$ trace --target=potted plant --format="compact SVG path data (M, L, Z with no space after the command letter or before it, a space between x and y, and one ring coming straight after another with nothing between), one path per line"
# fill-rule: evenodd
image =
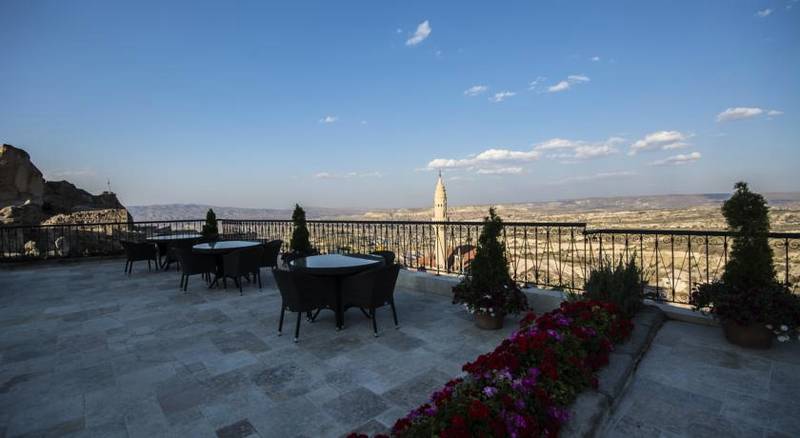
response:
M746 183L740 182L735 185L735 193L722 205L722 212L727 221L729 230L736 233L724 272L719 281L700 285L692 292L691 303L695 309L711 314L720 321L726 338L732 343L749 348L769 348L776 336L781 341L786 341L798 334L800 323L800 298L776 280L772 249L768 242L769 222L769 209L763 196L750 191Z
M606 259L599 268L592 269L585 285L585 291L581 298L591 300L614 303L626 317L633 317L643 304L644 294L644 285L642 281L642 272L635 262L636 257L635 252L631 257L624 261L622 256L615 265L613 261Z
M217 219L213 209L208 209L206 217L206 221L202 228L202 233L203 237L211 241L217 240L219 236Z
M488 217L484 218L483 227L479 237L475 256L466 271L466 275L459 284L453 287L454 298L453 304L463 304L468 311L475 315L477 326L483 329L501 329L506 314L515 314L528 309L526 296L512 279L508 269L505 245L499 239L503 226L501 218L490 208Z
M293 230L289 245L290 253L283 256L284 261L288 262L294 259L316 254L318 253L312 246L309 239L309 232L307 227L306 214L302 207L297 203L292 215L293 226Z

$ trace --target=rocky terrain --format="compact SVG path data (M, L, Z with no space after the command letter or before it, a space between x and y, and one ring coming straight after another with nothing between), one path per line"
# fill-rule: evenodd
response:
M128 209L135 221L157 221L170 220L201 219L205 218L207 210L212 207L218 218L231 219L290 219L293 209L268 209L215 206L196 204L164 204L162 205L128 206ZM331 208L305 207L307 217L311 219L332 219L355 215L365 214L366 210L339 209Z
M46 181L42 173L34 164L26 151L4 143L0 148L0 225L21 227L0 229L1 244L0 257L13 257L21 255L32 257L55 255L59 256L89 254L119 250L119 233L126 231L127 225L105 226L96 224L113 222L126 224L131 222L131 216L113 193L105 192L99 195L93 195L66 181ZM24 226L45 225L61 225L65 224L81 224L77 227L55 227L33 228Z
M52 223L74 223L123 222L131 220L128 212L113 193L105 192L99 195L93 195L66 181L45 181L42 173L33 163L28 153L22 149L4 143L0 148L0 225L32 225Z

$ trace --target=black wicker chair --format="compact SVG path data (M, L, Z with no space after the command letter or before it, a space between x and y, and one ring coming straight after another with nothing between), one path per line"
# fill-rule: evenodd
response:
M242 282L242 278L253 274L258 283L259 289L263 288L262 287L260 272L260 265L264 249L261 245L250 248L246 248L232 252L223 256L223 262L224 276L233 278L240 291L243 295Z
M172 263L177 263L176 269L181 270L180 261L176 254L177 251L181 251L188 250L191 252L192 247L200 242L201 238L186 240L180 240L168 243L167 248L165 263L165 268L167 271Z
M179 265L181 270L181 280L180 287L185 293L187 290L189 277L193 275L202 275L205 281L209 282L211 278L211 274L215 272L216 268L216 260L213 255L201 254L197 254L193 253L191 248L179 246L171 248L172 253Z
M342 285L344 308L355 307L368 310L368 316L372 319L374 335L378 336L376 317L376 309L386 305L391 307L395 327L399 326L394 301L394 290L400 267L398 264L390 264L345 278Z
M278 267L278 259L283 242L282 240L278 239L264 243L263 248L264 246L263 256L260 262L260 267L274 268Z
M122 240L120 242L126 254L126 260L125 271L129 276L132 272L133 261L148 261L148 270L151 270L151 260L158 268L158 251L155 244L143 242L137 242Z
M384 258L386 266L387 265L393 265L396 257L394 252L390 251L374 251L369 254L380 256Z
M295 330L294 342L298 342L300 325L303 313L308 313L325 309L335 309L335 290L336 284L334 279L327 277L319 277L296 271L289 271L272 268L281 296L282 301L278 332L278 336L282 334L284 315L286 310L297 313L297 320Z

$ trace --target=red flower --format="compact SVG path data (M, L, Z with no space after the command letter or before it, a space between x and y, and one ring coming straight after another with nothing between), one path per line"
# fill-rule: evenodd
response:
M489 417L490 412L488 407L483 403L479 400L475 399L470 403L469 410L469 416L473 419L482 420ZM453 420L455 420L455 416Z

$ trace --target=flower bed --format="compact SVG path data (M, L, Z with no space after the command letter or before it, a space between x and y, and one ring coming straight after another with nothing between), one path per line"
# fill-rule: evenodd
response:
M524 437L557 436L561 426L568 418L567 408L581 391L590 387L597 388L596 371L608 363L609 353L615 344L627 338L633 327L631 321L623 316L613 304L595 301L563 302L560 308L536 318L531 312L521 321L520 329L505 340L492 352L480 356L473 362L464 365L465 377L452 380L432 395L430 402L424 404L396 422L391 431L393 437L425 437L438 436L443 438L480 436L505 437ZM351 438L364 437L354 433Z

